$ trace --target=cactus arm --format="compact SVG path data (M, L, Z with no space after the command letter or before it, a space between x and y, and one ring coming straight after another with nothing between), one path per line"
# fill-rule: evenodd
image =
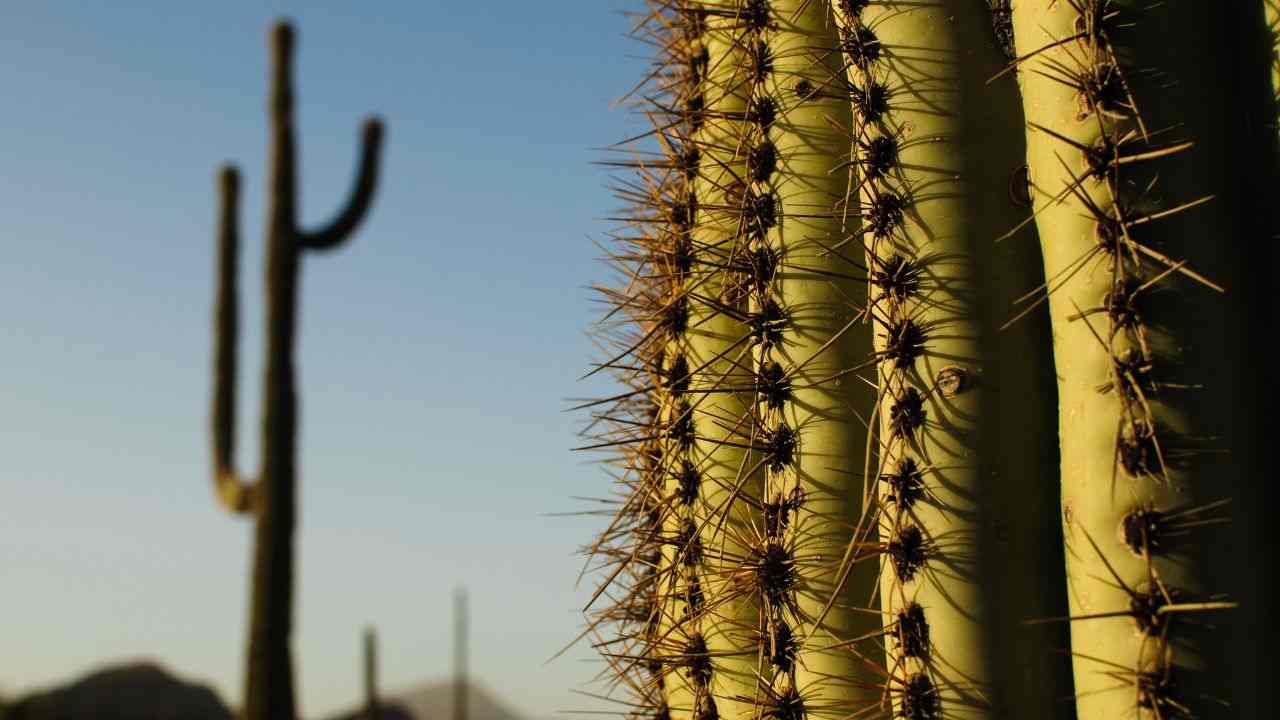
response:
M214 334L215 355L214 364L214 391L212 401L213 468L212 473L217 497L225 509L236 514L246 514L252 511L254 487L240 478L234 467L236 420L236 393L238 338L238 262L239 250L238 223L240 178L236 167L228 165L220 170L218 178L219 204L220 208L217 232L218 252L218 285L215 303Z
M358 175L355 183L343 208L337 216L322 228L312 231L300 231L299 236L301 244L310 250L322 251L335 248L352 235L367 213L374 197L379 170L381 146L384 132L382 122L376 118L368 118L363 125Z
M1060 424L1064 513L1071 614L1083 615L1122 610L1127 599L1122 589L1107 590L1110 577L1078 527L1098 542L1109 543L1113 530L1105 517L1083 526L1084 518L1098 515L1092 504L1110 505L1107 485L1115 475L1114 429L1121 413L1115 395L1099 395L1094 388L1109 374L1106 352L1089 352L1097 344L1083 322L1067 323L1074 309L1060 289L1050 295L1057 372L1060 378ZM1064 170L1054 157L1061 149L1048 134L1028 131L1028 159L1037 224L1044 250L1046 277L1061 279L1090 247L1094 233L1087 211L1067 193L1069 202L1056 204L1051 198L1064 192ZM1064 127L1073 139L1090 143L1094 126L1077 123L1071 118L1078 103L1070 89L1034 75L1032 69L1058 49L1050 47L1019 71L1028 122L1061 132ZM1127 669L1135 663L1141 641L1125 617L1072 623L1072 644L1081 653ZM1128 716L1133 712L1133 700L1108 673L1114 668L1081 659L1076 662L1075 686L1079 716L1083 720ZM1016 2L1013 17L1018 56L1024 56L1049 43L1075 34L1073 11L1064 3L1056 10L1046 2ZM1083 269L1068 288L1081 307L1090 308L1110 289L1111 274L1101 262ZM1139 562L1127 561L1122 571L1131 582L1144 574ZM1112 546L1110 555L1126 557Z

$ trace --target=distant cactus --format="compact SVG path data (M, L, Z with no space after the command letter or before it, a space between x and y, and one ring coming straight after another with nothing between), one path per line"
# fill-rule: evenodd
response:
M297 215L292 56L295 34L288 22L278 22L271 31L272 71L269 109L271 142L266 269L266 369L263 381L262 464L256 480L246 481L234 468L238 322L238 238L239 172L231 165L219 171L220 215L217 233L219 251L217 293L214 327L215 360L212 408L213 482L221 505L235 514L253 514L257 519L245 698L243 720L282 720L296 717L290 645L292 624L293 534L295 522L296 397L294 375L294 350L298 279L302 251L330 251L348 240L367 212L373 197L378 170L383 127L377 118L365 122L358 179L344 209L331 223L313 232L298 227Z
M1264 527L1251 518L1226 527L1226 497L1270 498L1256 436L1262 402L1241 391L1263 375L1245 327L1269 323L1271 298L1248 266L1268 267L1277 214L1261 188L1275 188L1275 107L1270 62L1252 44L1275 17L1273 0L1227 22L1213 7L1086 0L992 2L965 0L648 0L633 28L657 54L646 84L631 97L652 126L612 163L635 174L615 186L625 205L610 261L620 280L599 290L614 307L598 330L606 354L595 370L613 373L623 390L593 402L585 449L608 452L620 493L612 523L587 549L604 578L587 610L588 631L608 664L611 693L628 695L636 718L801 720L1074 717L1225 717L1254 708L1261 649L1240 631L1242 618L1275 623L1237 603L1270 585L1247 578L1248 563L1271 559ZM1263 152L1235 177L1223 165L1253 143ZM1239 52L1220 42L1236 25L1251 29ZM1234 672L1229 645L1249 668Z

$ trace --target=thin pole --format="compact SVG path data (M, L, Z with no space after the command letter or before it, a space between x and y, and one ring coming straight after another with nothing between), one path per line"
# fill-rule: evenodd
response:
M467 595L464 587L459 587L454 591L454 685L453 720L468 720L467 701L467 670L468 640Z
M366 702L365 714L366 720L378 720L380 712L377 696L377 643L375 629L371 626L366 626L364 633L363 641L364 653L364 671Z

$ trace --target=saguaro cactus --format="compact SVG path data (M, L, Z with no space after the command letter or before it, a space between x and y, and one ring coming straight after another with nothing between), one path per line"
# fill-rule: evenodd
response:
M255 480L246 480L234 469L238 320L237 297L239 172L233 165L222 168L218 181L221 208L217 238L219 253L214 335L215 354L212 408L213 480L218 500L231 513L252 515L257 518L243 718L247 720L277 720L295 718L290 643L292 620L293 537L295 522L296 397L294 374L294 347L299 268L303 251L331 251L349 239L371 206L378 171L383 125L376 117L365 121L357 181L343 210L328 224L314 231L299 228L297 215L292 58L296 34L290 24L278 21L269 34L272 64L269 105L270 147L266 248L266 337L260 470Z
M1246 329L1271 323L1264 282L1243 268L1268 266L1275 214L1256 190L1276 175L1271 59L1256 51L1273 0L1257 0L1248 18L1226 22L1209 6L1148 9L1109 0L1032 0L1002 5L998 32L982 0L649 0L634 28L659 54L637 103L653 130L623 146L635 178L618 185L625 211L612 260L622 281L601 290L613 308L600 332L623 393L592 403L591 449L610 451L622 494L608 530L587 549L606 572L588 613L590 632L639 716L659 718L1067 718L1083 718L1216 716L1252 710L1253 669L1233 674L1228 648L1249 644L1230 613L1269 584L1244 578L1243 567L1270 554L1253 519L1223 533L1226 497L1269 497L1246 481L1268 469L1252 437L1260 403L1241 390L1261 380ZM1267 157L1233 178L1224 161L1252 141ZM1249 29L1247 49L1232 53L1219 41L1237 26ZM1211 46L1153 73L1177 48ZM1238 247L1209 243L1214 229L1243 238ZM1241 299L1221 302L1227 285Z

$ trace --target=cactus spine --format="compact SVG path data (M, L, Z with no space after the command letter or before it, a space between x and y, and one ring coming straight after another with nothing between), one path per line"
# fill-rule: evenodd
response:
M266 262L266 367L263 381L262 464L256 480L247 481L234 469L238 320L238 223L239 171L233 166L224 167L219 174L220 203L218 280L214 328L215 359L212 410L213 477L216 494L227 511L257 517L243 719L248 720L278 720L296 717L290 645L292 624L293 534L295 522L296 488L295 470L297 413L294 374L294 350L298 280L302 252L333 250L350 238L370 207L377 177L383 126L376 117L364 124L358 176L345 207L328 225L313 231L298 227L297 215L292 58L295 35L289 23L278 22L271 31L272 68L269 113L271 142Z

